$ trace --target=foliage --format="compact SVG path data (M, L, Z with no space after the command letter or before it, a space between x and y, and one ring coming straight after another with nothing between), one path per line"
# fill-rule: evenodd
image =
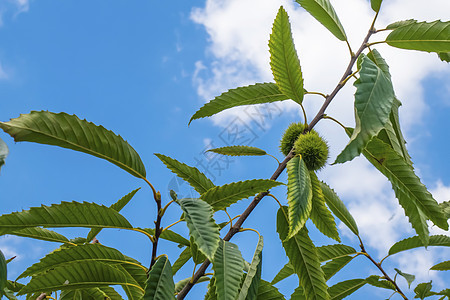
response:
M16 141L25 141L56 146L82 152L108 161L148 184L157 207L155 228L137 228L119 212L131 201L139 189L134 190L109 207L97 203L67 202L4 214L0 218L0 235L7 234L60 243L59 247L25 270L15 281L30 277L26 284L7 280L7 261L0 250L0 294L12 299L19 295L35 298L42 294L59 293L60 299L121 299L120 295L112 286L121 286L128 299L183 299L197 282L209 282L206 299L286 299L274 285L295 274L300 282L291 297L295 299L343 299L366 285L391 291L405 299L409 299L397 283L397 275L405 279L410 289L415 277L396 268L393 279L383 268L382 261L376 262L366 250L356 222L342 200L327 183L321 181L315 171L325 166L328 155L328 145L313 128L324 118L334 119L351 138L334 163L346 163L361 154L387 178L416 235L397 242L390 249L386 257L418 247L450 247L450 237L443 235L429 235L429 223L448 231L449 202L438 204L415 173L400 127L399 116L400 101L396 98L388 64L373 46L381 42L369 43L370 38L377 33L374 26L383 0L371 0L369 4L375 14L372 24L357 51L352 51L343 26L329 0L295 0L301 6L350 49L351 57L346 71L333 92L325 98L323 105L309 124L304 106L304 79L287 12L283 7L279 8L269 39L270 66L275 82L261 83L232 89L213 99L198 110L189 121L211 116L229 108L288 100L295 101L304 119L290 125L281 141L281 150L285 157L269 179L252 179L216 185L198 169L162 154L155 154L168 169L187 182L200 195L195 198L178 198L173 190L167 200L147 179L146 169L137 152L120 136L102 127L69 114L44 111L33 111L6 122L0 122L0 127ZM262 279L263 251L263 236L259 235L251 263L246 262L237 245L229 241L237 233L254 229L242 227L243 223L265 196L276 197L269 192L274 189L283 189L287 194L276 214L276 229L288 261L271 282ZM412 19L395 22L384 29L391 31L383 43L398 48L437 53L442 60L447 60L450 52L450 21L418 22ZM148 237L152 245L149 268L118 250L99 243L95 238L103 228L115 228L138 232ZM355 128L347 128L324 112L342 87L354 77L354 92ZM352 278L330 285L327 281L357 257L367 257L381 273L362 278ZM208 150L216 154L232 156L257 156L270 155L266 151L244 144ZM409 293L420 299L436 296L449 298L449 290L433 291L432 282L418 284ZM178 222L186 226L183 234L168 229L171 225L163 225L168 207L174 203L181 216ZM349 245L342 244L335 216L358 238L360 251ZM71 239L47 228L82 227L91 229L86 238ZM195 265L203 264L193 276L175 283L172 277L192 259ZM313 223L321 233L340 243L319 246L314 243L309 230ZM175 243L183 249L178 257L169 258L159 246L160 238ZM239 201L253 196L246 211L232 219L226 210ZM9 150L4 141L0 139L0 167L5 164ZM224 211L230 218L230 222L216 225L215 216ZM433 265L432 270L449 271L449 260ZM276 181L285 169L287 173L287 183ZM226 234L219 232L230 223L230 228ZM357 71L351 72L356 63Z

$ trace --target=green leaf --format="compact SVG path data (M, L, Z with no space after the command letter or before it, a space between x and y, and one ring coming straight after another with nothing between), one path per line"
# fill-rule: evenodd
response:
M415 174L412 165L409 164L387 144L375 137L369 143L363 153L368 160L383 174L388 178L391 183L397 198L400 204L404 209L406 214L417 233L423 240L426 245L428 238L428 227L426 223L426 218L428 218L435 224L442 229L447 230L448 226L447 220L437 202L433 198L426 188Z
M327 245L319 247L316 248L318 253L319 259L322 262L346 256L352 254L357 254L356 250L352 247L346 245L340 244L336 244L332 245Z
M7 265L5 257L2 251L0 249L0 298L3 296L5 287L6 287L7 283Z
M166 255L159 257L155 263L150 270L148 278L146 282L145 291L144 295L143 300L163 300L174 299L175 289L175 285L173 279L172 270L168 259Z
M417 23L417 20L413 19L407 19L409 20L404 20L395 22L390 24L386 27L386 29L393 30L403 26L415 23Z
M394 244L389 250L389 256L397 253L415 248L420 247L427 246L423 242L420 237L415 236L400 241ZM445 235L434 235L429 238L428 246L443 246L450 247L450 237Z
M393 269L401 276L404 277L408 284L408 288L410 288L411 284L415 279L415 276L411 274L405 273L396 268Z
M395 29L387 36L386 43L394 47L405 49L432 52L450 52L450 22L443 22L439 20L430 23L424 22L413 22Z
M222 300L235 300L236 296L237 296L243 273L244 262L241 253L236 245L230 242L220 240L219 245L213 259L213 264L215 283L217 299Z
M174 263L172 267L172 271L174 275L178 272L179 269L187 263L192 256L190 247L186 247L181 253L178 258Z
M329 0L296 0L297 4L298 3L306 10L317 20L323 25L334 35L340 40L345 41L347 40L346 34L342 25L336 13Z
M185 238L179 234L169 229L164 229L164 230L160 235L159 237L166 240L182 245L186 246L190 246L190 241ZM153 228L138 228L141 230L153 235L155 234L155 229Z
M304 300L306 299L304 293L303 288L300 286L299 286L294 290L293 294L292 294L290 299L295 300L293 299L298 300Z
M440 52L439 51L438 56L441 60L446 62L450 62L450 52Z
M219 245L220 238L219 229L213 218L213 208L207 203L199 199L185 198L185 199L177 200L185 215L185 219L188 227L190 236L192 237L200 250L211 262L217 248Z
M54 113L46 111L33 111L28 114L22 114L19 118L12 119L8 122L0 122L0 128L12 136L16 142L25 141L58 146L86 153L106 160L114 164L135 176L139 178L146 178L146 173L145 168L137 152L121 137L106 129L102 126L98 126L85 120L80 120L77 116L64 113Z
M289 234L286 238L290 238L296 234L305 224L310 215L312 207L312 188L310 175L305 163L300 156L296 156L287 163L288 183L288 190L287 195L289 207Z
M396 289L395 285L391 282L383 279L381 279L381 277L376 275L372 275L367 278L366 277L366 282L376 287L393 290L395 291Z
M359 231L356 223L354 219L342 201L332 189L325 183L321 181L321 186L325 201L330 209L334 214L338 218L356 235L359 235Z
M333 276L350 262L354 257L350 256L343 256L345 257L340 257L332 260L328 262L322 266L322 269L324 273L325 280L327 281Z
M282 93L275 83L257 83L254 85L246 86L228 90L207 103L196 112L190 119L189 124L196 119L212 116L224 110L235 107L245 105L268 103L279 101L287 100L290 98Z
M242 199L244 199L254 195L258 193L267 191L272 188L284 184L273 180L257 179L252 180L241 181L214 187L210 189L206 192L201 195L201 199L205 201L211 205L214 211L222 210Z
M82 289L70 290L62 291L59 298L61 300L97 300L101 299L120 300L124 299L112 287L104 286L106 287L96 288Z
M450 201L446 201L439 203L439 205L443 211L446 218L449 219L450 219Z
M269 40L270 64L275 81L280 90L291 99L301 105L304 96L303 81L300 63L294 44L288 14L281 5L274 21L271 35Z
M242 145L238 145L236 146L230 146L212 149L208 150L208 152L212 152L224 155L233 156L262 156L267 155L266 151L263 150L258 148L249 146Z
M0 138L0 170L3 165L4 165L6 157L8 156L9 152L9 150L5 142ZM1 294L1 290L0 292Z
M291 264L288 261L288 263L283 266L283 267L277 274L271 282L271 284L275 284L289 277L294 274L295 274L294 270Z
M204 300L217 300L216 289L215 283L215 279L216 278L212 277L209 284L208 285L208 289L206 294Z
M54 204L50 206L33 207L26 211L12 213L0 216L0 235L16 231L23 228L40 226L47 227L83 227L115 228L128 229L132 228L131 224L121 215L113 209L93 203L61 202L61 204Z
M366 284L366 283L365 279L350 279L352 280L348 280L340 282L332 286L328 289L331 299L332 300L339 300L344 298L350 295Z
M379 12L381 6L382 0L371 0L371 5L372 9L376 12Z
M326 282L325 283L324 274L320 266L319 257L316 248L309 237L306 227L302 228L299 232L290 239L286 239L289 233L289 221L286 216L287 207L283 207L278 210L277 217L277 230L288 258L300 280L300 285L303 287L306 299L329 299Z
M284 296L278 291L278 289L268 282L264 280L260 280L260 284L258 290L257 300L285 300Z
M445 271L450 270L450 261L443 261L445 262L440 262L442 263L437 264L430 268L430 270Z
M319 230L321 232L325 235L339 242L340 242L340 238L336 226L334 218L331 213L325 205L325 201L320 182L318 179L316 174L312 171L310 171L310 175L312 187L312 207L310 217L313 222Z
M335 163L342 163L349 161L358 156L374 136L376 136L385 126L389 119L390 112L391 112L395 96L390 76L386 76L385 72L381 69L369 58L363 56L360 73L360 77L354 84L357 89L355 95L355 111L356 127L351 137L349 142L342 152L337 157Z
M183 279L179 281L175 284L175 293L179 293L184 287L192 278L193 277L189 277L184 279ZM207 276L202 276L197 280L196 284L199 283L203 282L210 281L210 278Z
M132 286L141 289L140 287L132 284L127 281L127 276L116 268L110 265L95 261L86 261L82 262L69 264L52 269L47 272L32 277L29 283L19 291L18 295L30 294L30 293L54 291L61 290L66 290L82 288L89 288L110 285L115 285Z
M204 254L200 251L194 241L192 235L190 239L191 245L190 244L191 255L195 264L200 264L204 262L206 258Z
M259 238L257 246L248 271L244 281L238 295L236 299L239 300L252 300L256 299L260 283L261 276L262 262L263 238L261 235Z
M195 167L191 167L187 165L169 157L161 154L155 154L170 170L178 176L183 179L191 185L198 193L202 194L215 186L208 178Z
M125 259L125 256L117 250L113 248L107 247L97 243L98 244L86 244L73 247L56 249L44 257L37 263L34 264L25 270L16 280L42 273L50 269L72 263L76 263L86 261L97 261L112 264L130 263ZM141 266L144 270L145 273L145 268Z
M431 281L427 283L422 283L418 284L414 291L416 294L414 298L418 298L423 299L430 296L435 295L433 294L435 293L431 292L432 286L432 281Z
M122 208L126 206L128 203L140 189L141 188L138 188L129 193L110 206L110 208L114 209L115 211L120 212ZM100 232L102 228L94 228L96 229L91 229L87 236L86 241L88 243L92 241Z
M41 240L49 241L53 242L66 243L70 241L64 236L56 232L42 228L38 227L30 227L28 228L24 228L16 231L8 232L8 234L13 235Z

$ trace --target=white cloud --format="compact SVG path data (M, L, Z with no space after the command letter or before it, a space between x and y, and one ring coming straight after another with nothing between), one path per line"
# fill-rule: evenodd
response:
M3 18L6 13L12 13L13 17L15 17L21 13L26 12L29 10L29 0L4 0L0 2L0 26L4 25L3 24Z

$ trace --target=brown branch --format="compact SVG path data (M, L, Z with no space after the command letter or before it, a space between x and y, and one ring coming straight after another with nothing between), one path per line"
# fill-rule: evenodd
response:
M161 225L161 221L163 213L161 201L161 196L160 192L157 192L154 196L156 204L157 204L157 218L155 222L155 232L154 239L152 242L152 250L151 263L149 268L148 271L149 273L156 260L158 243L160 234L161 234L162 230Z
M383 268L382 269L381 263L377 263L366 251L361 239L360 238L361 244L360 243L361 251L380 271L381 271L384 276L385 279L389 281L395 286L396 290L403 298L403 299L408 300L408 299L399 287L395 281L396 280L391 279L389 275L387 274Z
M358 57L367 46L368 41L371 35L375 33L372 22L372 25L356 54L352 56L345 72L338 84L330 95L328 95L324 103L314 118L309 125L306 131L310 131L325 115L325 111L338 92L344 87L347 81L346 79L352 74L352 69ZM238 232L244 222L263 197L270 193L267 191L257 195L242 214L241 216L229 231L223 239L223 240L228 241ZM210 263L209 259L204 261L193 277L184 287L177 296L177 299L184 299L191 289L202 275L203 276ZM270 180L276 180L286 167L287 162L294 157L294 153L292 149L281 164L278 167L271 177Z

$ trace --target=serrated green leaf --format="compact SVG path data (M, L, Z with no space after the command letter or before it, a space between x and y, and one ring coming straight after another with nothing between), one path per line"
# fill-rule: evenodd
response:
M395 96L392 84L390 77L386 76L385 72L376 65L372 60L367 57L363 57L361 67L359 79L354 84L356 88L355 99L355 112L356 126L351 137L349 142L342 152L337 157L335 163L343 163L351 160L359 155L374 136L376 136L386 125L389 120L389 116L392 109Z
M304 227L295 235L291 239L286 239L289 233L289 222L287 218L287 211L286 207L283 207L278 210L277 217L277 232L279 233L280 239L291 264L299 278L301 286L302 286L307 300L314 299L329 299L326 282L325 283L324 274L320 266L319 257L316 249L310 238L309 238L307 229Z
M275 284L289 277L294 274L295 274L294 270L291 264L288 261L288 263L283 266L283 267L277 274L271 282L271 284Z
M281 5L274 21L271 35L269 40L270 64L275 81L281 92L282 92L291 99L301 105L304 96L303 81L300 63L295 47L293 39L288 14Z
M332 189L325 183L321 181L321 186L325 201L327 205L337 218L341 220L355 235L359 235L359 231L356 223L354 219L342 201Z
M171 171L184 180L190 184L198 193L202 194L215 186L206 176L195 167L191 167L187 165L169 157L161 154L155 154Z
M191 235L190 241L191 245L190 246L191 255L195 264L200 264L204 262L206 258L204 254L200 251L199 250L192 236Z
M44 273L32 277L29 283L18 292L18 295L30 294L31 293L73 289L97 287L109 285L115 285L132 286L139 289L143 289L128 282L127 281L127 276L114 267L110 265L95 261L82 262L70 264L54 268Z
M179 269L187 263L192 256L190 247L186 247L180 254L176 261L174 263L172 267L172 271L174 275L178 272Z
M62 291L59 298L61 300L99 300L101 299L120 300L124 299L112 287L104 286L106 287L96 288L84 289L70 290Z
M4 295L7 299L12 300L17 300L17 299L13 292L7 288L6 288L3 290L4 294Z
M128 203L140 189L141 188L138 188L129 193L110 206L110 208L114 209L115 211L120 212L122 208L126 206ZM94 228L92 229L91 229L87 236L86 241L88 243L92 241L100 232L103 229L99 228Z
M331 213L325 205L325 201L320 182L316 174L312 171L310 171L310 175L312 187L312 207L310 217L313 222L317 228L321 232L325 235L339 242L340 242L340 238L336 226L334 218Z
M215 283L217 299L222 300L234 300L237 296L243 273L243 259L241 253L236 245L230 242L220 240L219 245L213 259L213 264Z
M236 299L239 300L254 300L256 299L260 283L262 266L263 237L259 236L258 243L251 263L248 269L247 274L238 295Z
M448 226L447 220L444 215L437 202L433 198L426 188L415 174L412 165L408 164L404 159L387 144L376 137L372 139L363 152L366 158L383 174L388 178L391 183L399 203L403 207L408 218L413 227L426 244L428 237L428 225L425 223L427 218L442 229L447 230Z
M190 241L185 238L179 234L169 229L164 229L164 230L160 235L159 237L166 240L182 245L186 246L190 246ZM138 228L141 230L153 235L155 234L155 229L153 228Z
M345 41L347 40L346 34L342 25L336 13L329 0L295 0L318 21L323 25L334 35L340 40Z
M116 165L134 176L141 178L146 178L146 170L137 152L121 137L106 129L102 126L98 126L85 120L80 120L77 116L64 113L54 113L46 111L33 111L28 114L22 114L19 118L12 119L8 122L0 122L0 128L12 136L16 142L25 141L58 146L86 153L106 160Z
M445 201L440 203L439 204L439 205L443 211L445 216L446 216L447 219L450 219L450 201Z
M394 244L389 250L389 255L391 255L404 251L419 247L424 247L425 245L422 240L418 236L414 236L400 241ZM441 246L450 247L450 237L445 235L434 235L429 238L428 246Z
M298 300L304 300L306 299L304 293L303 288L300 286L299 286L294 290L293 294L292 294L290 299L295 300L293 299Z
M247 198L261 192L264 192L272 188L284 184L279 182L271 180L259 179L255 179L253 180L241 181L214 187L210 189L206 192L201 195L201 199L205 201L212 206L214 211L222 210L226 208L240 200Z
M145 291L144 295L143 300L163 300L174 299L175 289L175 285L173 279L172 270L167 256L160 256L150 270L148 278L146 282Z
M18 279L42 273L50 269L72 263L75 263L83 261L96 261L111 264L129 263L121 252L113 248L107 247L97 243L98 244L87 244L74 247L57 249L44 257L37 263L34 264L25 270L17 279ZM141 266L144 270L144 272L146 271L145 267Z
M443 261L445 262L440 262L442 263L437 264L430 268L430 270L445 271L450 270L450 261Z
M441 52L437 53L439 58L441 59L439 60L446 62L450 62L450 52Z
M189 229L189 233L200 250L211 261L219 244L220 238L219 229L213 218L213 210L210 205L201 199L185 198L178 201L185 215L186 222Z
M432 52L450 52L450 22L443 22L439 20L430 23L424 22L413 22L395 29L387 36L386 43L394 47L405 49Z
M408 288L410 288L411 284L415 279L415 276L411 274L405 273L396 268L393 269L401 276L404 277L408 284Z
M0 249L0 298L2 297L4 293L4 289L6 288L7 284L7 265L5 257L2 251Z
M47 241L63 243L69 242L69 240L64 236L56 232L42 228L38 227L28 227L30 228L25 228L18 230L10 232L8 232L8 234L13 235Z
M113 209L93 203L61 202L61 204L54 204L50 206L33 207L26 211L12 213L0 216L0 235L19 230L24 228L41 226L46 227L64 227L115 228L128 229L132 228L131 224L121 215Z
M355 254L357 253L355 249L353 247L342 244L335 244L331 245L327 245L319 247L316 248L318 253L319 259L322 262L346 256L351 254Z
M417 23L417 20L413 19L407 19L409 20L404 20L395 22L390 24L386 27L386 29L393 30L399 28L399 27L415 23Z
M0 138L0 170L3 165L4 165L6 157L8 156L9 152L9 150L5 142ZM1 290L0 292L1 294Z
M348 280L340 282L332 286L328 289L331 299L332 300L339 300L344 298L350 295L366 284L366 283L365 279L350 279L352 280Z
M365 279L367 283L376 287L393 290L395 291L396 289L395 285L391 282L383 279L381 279L381 277L376 275L372 275Z
M435 295L433 294L435 293L431 292L432 286L432 281L430 281L430 282L418 284L414 290L414 291L416 294L414 298L418 298L423 299L430 296Z
M230 146L212 149L208 150L208 152L212 152L223 155L234 156L262 156L267 155L266 151L263 150L258 148L249 146L241 145L237 145L235 146Z
M381 6L382 0L371 0L371 7L375 12L379 12Z
M190 277L183 279L175 283L175 293L179 293L184 287L192 278L193 277ZM201 276L196 282L196 284L199 283L203 282L210 281L210 278L207 276Z
M196 119L212 116L224 110L239 106L256 104L269 103L279 101L287 100L290 98L282 93L275 83L257 83L254 85L246 86L228 90L207 103L196 112L190 119L189 124Z
M293 236L304 226L310 215L312 207L312 188L310 175L305 163L300 156L296 156L287 163L288 185L288 189L287 196L289 208L289 234L286 238L290 238Z
M260 280L260 284L258 290L257 300L285 300L285 298L278 290L278 289L268 282L264 280Z
M324 273L325 280L327 281L333 276L350 262L354 257L350 256L344 256L332 260L328 262L322 266L322 269Z

